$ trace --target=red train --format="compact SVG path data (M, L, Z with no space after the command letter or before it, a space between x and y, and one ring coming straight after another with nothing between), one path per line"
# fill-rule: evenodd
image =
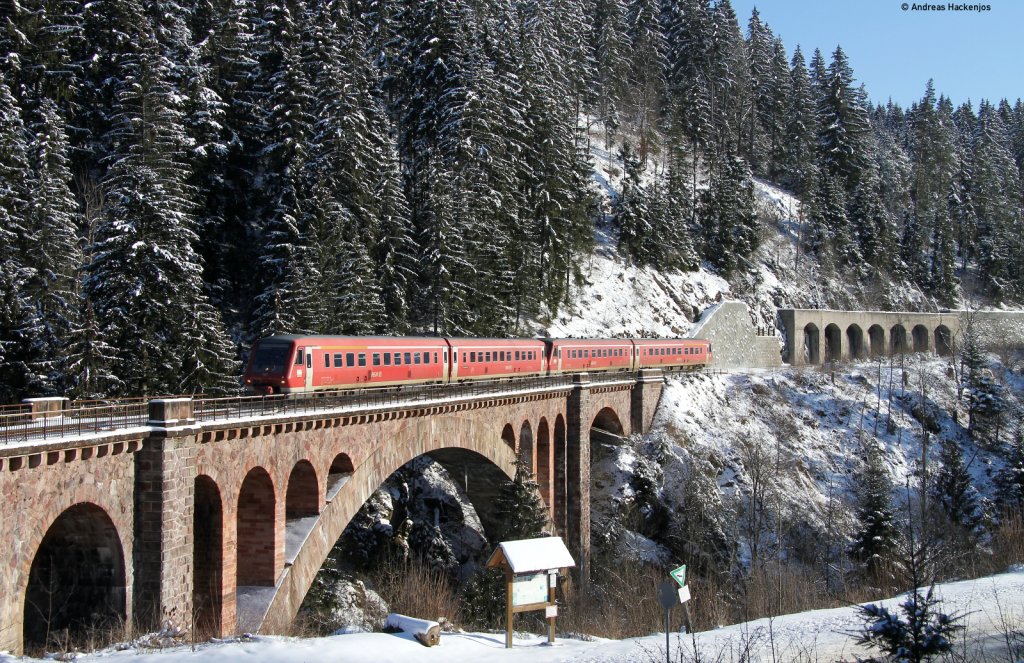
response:
M260 339L251 354L244 376L245 386L256 393L292 393L336 389L538 376L587 371L633 371L650 367L696 370L710 364L712 357L711 343L700 340L600 339L494 339L423 337L350 337L278 335Z

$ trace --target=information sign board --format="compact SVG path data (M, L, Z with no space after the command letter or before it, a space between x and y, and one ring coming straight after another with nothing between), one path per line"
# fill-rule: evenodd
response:
M548 573L538 573L536 574L518 575L513 578L512 587L512 605L516 607L548 602Z

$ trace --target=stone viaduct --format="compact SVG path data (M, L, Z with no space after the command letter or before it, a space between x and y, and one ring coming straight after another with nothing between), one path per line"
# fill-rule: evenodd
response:
M953 311L926 313L867 311L841 311L821 309L780 309L778 313L784 332L783 361L794 366L860 359L914 352L930 352L940 355L951 355L961 342L968 320L972 321L980 340L985 347L994 348L1006 343L1020 344L1024 338L1024 312L985 311L981 312Z
M407 462L425 454L440 462L462 485L487 530L494 525L489 505L502 477L513 474L515 457L521 454L535 471L554 529L564 537L586 574L590 547L590 435L642 433L651 423L664 381L660 370L610 375L572 375L500 385L454 385L337 400L257 398L210 400L173 399L137 404L138 411L109 415L116 425L106 426L105 412L79 413L78 428L70 427L71 410L49 419L45 400L24 416L23 439L0 442L0 527L9 541L0 555L0 649L22 653L26 645L51 641L69 630L121 621L147 629L168 622L202 636L287 628L327 555L352 517L387 477ZM62 434L38 440L39 429L59 420Z

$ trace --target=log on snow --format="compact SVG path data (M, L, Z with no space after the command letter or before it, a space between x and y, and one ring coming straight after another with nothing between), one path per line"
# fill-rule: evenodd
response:
M423 645L429 647L440 644L440 626L438 622L414 618L391 612L387 617L384 628L398 630L412 634L415 639Z

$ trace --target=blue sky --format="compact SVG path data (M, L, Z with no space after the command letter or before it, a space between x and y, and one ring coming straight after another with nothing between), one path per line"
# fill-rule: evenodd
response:
M991 6L990 11L926 11L902 10L903 0L731 0L745 36L752 8L756 5L763 21L768 23L774 34L781 37L790 57L799 43L808 62L815 48L820 48L828 63L837 43L846 52L858 81L864 84L872 101L878 103L890 99L905 107L922 97L928 78L934 79L937 93L943 93L957 105L970 98L976 110L978 100L984 98L991 100L1024 98L1024 0L957 0L957 4L978 4ZM949 5L948 0L931 0L931 4Z

